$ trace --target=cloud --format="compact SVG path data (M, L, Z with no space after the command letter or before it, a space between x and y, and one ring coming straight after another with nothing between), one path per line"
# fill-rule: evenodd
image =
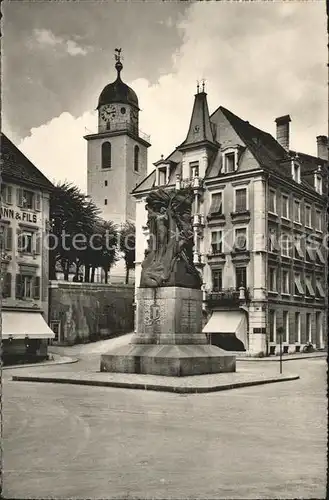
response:
M327 120L325 103L327 98L325 5L320 2L284 4L278 3L250 3L215 2L191 4L177 28L181 34L182 43L173 53L171 71L160 77L155 84L144 78L126 82L138 95L141 109L140 116L140 128L151 136L152 145L149 149L149 171L153 169L152 163L159 159L161 154L168 155L186 136L196 88L196 81L205 77L209 108L212 113L220 104L265 131L275 134L275 118L288 113L292 116L291 133L291 147L310 154L316 154L316 136L326 133ZM96 130L96 117L87 110L77 118L68 113L64 113L42 126L31 130L31 134L19 146L51 178L63 179L67 178L86 190L86 142L83 138L85 127ZM41 38L52 44L52 38L44 33Z
M91 47L83 47L78 45L76 41L72 40L65 40L64 38L54 35L51 30L43 29L34 29L34 39L32 42L32 46L34 41L39 45L43 47L55 47L64 52L72 56L82 55L82 56L86 55L91 51Z

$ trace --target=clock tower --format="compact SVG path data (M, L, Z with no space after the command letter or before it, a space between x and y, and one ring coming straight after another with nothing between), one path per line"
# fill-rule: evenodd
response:
M150 138L139 130L139 105L136 93L122 81L121 74L123 67L121 60L121 49L116 49L115 54L117 77L115 81L105 86L100 95L97 108L98 112L98 132L84 136L88 143L87 176L87 186L88 194L101 212L102 219L114 221L117 225L127 221L135 222L135 202L131 194L136 185L147 176L147 150L150 145Z

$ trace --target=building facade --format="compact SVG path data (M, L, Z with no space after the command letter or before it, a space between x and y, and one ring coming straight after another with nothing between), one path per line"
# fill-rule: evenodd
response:
M145 238L137 238L136 263L136 287L139 283L141 263L143 259L148 235L145 199L150 190L160 187L171 189L191 185L195 194L193 222L194 230L194 262L203 278L204 331L212 342L227 350L245 350L252 355L266 355L278 353L279 333L283 327L282 339L284 352L299 352L308 341L319 349L327 345L327 315L326 302L327 268L326 230L327 224L327 181L328 139L324 136L318 136L318 157L289 150L290 116L276 119L277 135L276 139L221 106L209 116L206 93L198 88L186 139L172 154L155 163L155 170L132 192L137 201L136 216L136 231Z
M49 224L49 196L53 185L16 147L5 135L1 133L1 217L0 221L1 239L1 278L2 300L2 354L4 362L25 359L36 359L46 357L48 340L53 338L54 334L47 325L48 315L48 248L46 241Z

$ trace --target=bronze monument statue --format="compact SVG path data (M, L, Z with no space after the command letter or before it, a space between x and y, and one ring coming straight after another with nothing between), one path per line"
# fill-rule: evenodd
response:
M148 212L148 222L149 234L148 247L142 266L140 288L150 288L176 286L197 289L201 288L202 280L193 263L193 232L191 211L194 196L192 188L186 188L178 191L174 190L168 191L161 189L151 192L146 200L146 208Z

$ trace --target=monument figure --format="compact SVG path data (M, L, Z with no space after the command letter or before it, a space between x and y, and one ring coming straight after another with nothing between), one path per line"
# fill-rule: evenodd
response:
M193 188L165 190L161 188L150 192L146 199L146 208L148 216L149 240L142 266L140 284L136 291L136 331L129 345L121 347L114 351L101 356L101 371L176 376L195 375L235 371L235 356L213 345L208 345L206 336L202 331L202 304L201 277L193 262L193 253L194 235L192 221Z
M150 234L146 256L142 264L140 287L154 287L177 286L200 289L202 282L201 278L193 263L193 236L192 217L193 189L186 188L179 191L173 190L169 192L161 189L150 193L146 200L146 208L148 212L148 220L147 224Z

